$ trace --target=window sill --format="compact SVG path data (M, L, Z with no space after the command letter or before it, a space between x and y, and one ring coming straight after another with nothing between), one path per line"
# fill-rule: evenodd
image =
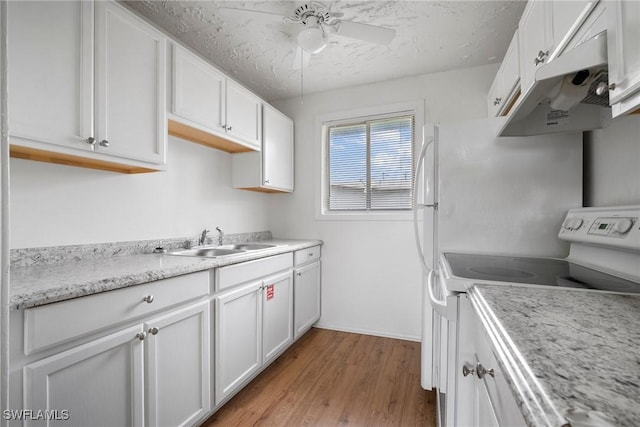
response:
M323 212L316 215L316 220L327 221L413 221L413 211L405 211L403 212Z

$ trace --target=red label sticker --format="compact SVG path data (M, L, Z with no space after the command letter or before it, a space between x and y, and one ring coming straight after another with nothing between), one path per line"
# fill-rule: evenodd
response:
M274 298L274 285L272 284L273 285L268 285L266 289L266 297L267 301L272 300L270 299Z

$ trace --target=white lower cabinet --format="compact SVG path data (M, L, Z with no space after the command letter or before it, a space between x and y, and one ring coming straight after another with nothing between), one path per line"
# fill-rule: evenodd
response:
M293 287L291 254L288 254L289 264L287 270L265 277L259 277L224 291L216 297L215 348L215 404L219 405L238 390L264 366L281 354L293 341ZM229 266L235 277L242 277L241 265ZM216 277L229 277L222 267ZM248 264L246 268L259 270L259 266ZM260 261L266 265L271 262L269 258Z
M204 301L149 320L24 366L25 391L25 408L40 410L58 411L59 418L69 417L74 425L108 426L119 425L175 426L190 425L209 410L210 370L209 333L209 301ZM32 425L42 425L36 421Z
M257 281L222 294L216 298L215 310L216 314L215 331L215 401L217 405L230 395L259 369L261 364L261 312L260 295L262 288L262 281Z
M146 369L145 373L147 426L188 426L193 424L210 410L211 371L210 338L210 301L204 301L197 304L160 316L145 323Z
M455 387L455 419L453 425L460 426L496 427L501 426L518 427L527 425L507 383L503 372L498 365L482 323L474 310L467 294L460 294L457 298L457 317L455 338L457 342L457 353L455 361L452 365L453 370L448 373L454 379Z
M12 312L9 407L29 409L34 413L23 415L24 425L125 426L191 426L211 410L211 343L210 300L206 298L209 291L210 272L204 271L70 300ZM9 425L19 425L17 418ZM37 416L40 411L47 416Z
M320 318L320 274L321 266L320 261L316 261L299 268L296 268L294 274L294 317L295 321L294 325L294 334L295 340L302 335Z
M262 340L262 349L263 361L266 363L274 359L284 351L293 341L293 280L291 270L281 274L265 279L263 283L262 302L262 331L263 335Z
M104 426L123 425L142 426L144 417L143 412L143 344L135 335L143 333L143 328L140 324L28 365L24 369L24 407L36 411L60 411L60 425L64 424L67 417L75 426ZM47 425L44 421L28 420L24 425Z

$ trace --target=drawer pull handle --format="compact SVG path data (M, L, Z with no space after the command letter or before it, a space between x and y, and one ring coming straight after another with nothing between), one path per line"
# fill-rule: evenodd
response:
M488 375L492 377L495 377L495 373L493 368L491 368L487 369L483 367L481 363L478 363L476 368L476 372L479 379L481 379L486 375Z
M140 333L137 333L135 337L139 339L140 341L144 341L147 335L144 331Z
M152 303L154 300L154 296L152 295L148 295L144 297L143 300L144 301L148 303Z
M313 257L315 255L313 253L309 253L308 255L309 257Z
M159 331L159 328L157 327L153 327L148 330L149 335L150 334L153 335L157 335Z

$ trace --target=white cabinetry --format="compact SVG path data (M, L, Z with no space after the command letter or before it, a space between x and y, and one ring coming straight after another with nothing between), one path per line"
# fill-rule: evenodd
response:
M262 282L258 281L224 293L216 298L215 347L215 395L216 405L220 403L237 389L259 369L261 364L261 300Z
M165 100L166 40L165 36L114 2L12 2L8 4L9 23L8 70L11 154L15 157L132 173L163 169L166 155L166 113Z
M13 407L53 411L66 409L73 425L115 425L191 425L210 410L210 302L202 299L209 292L209 272L201 272L133 287L42 306L15 313L12 324L12 340L16 348L12 350L10 380L12 387L10 400ZM48 330L61 330L48 338Z
M488 109L490 117L507 115L511 107L519 95L520 72L518 36L518 31L516 30L499 69L489 92L488 101Z
M284 351L293 341L293 277L291 271L287 271L283 273L263 280L262 305L263 305L262 314L263 335L262 339L263 349L263 362L267 363L274 359Z
M261 107L262 103L261 99L226 76L204 60L189 52L184 48L174 44L172 50L172 95L169 125L169 133L182 138L230 152L238 152L260 150L261 144Z
M220 405L236 392L264 366L270 362L291 344L293 331L292 254L288 253L244 263L216 269L216 290L225 289L216 296L215 349L215 404Z
M294 187L294 125L292 120L268 104L264 104L262 111L262 153L240 153L233 156L233 172L232 180L234 188L239 188L256 191L267 192L292 192Z
M535 73L538 66L546 61L551 53L553 42L553 32L551 16L551 6L550 2L542 0L533 0L528 2L519 24L520 73L521 91L525 95L533 84L535 80Z
M316 246L311 248L300 250L295 252L294 257L295 266L294 273L294 338L297 339L310 329L313 324L320 318L321 312L321 277L320 246Z
M480 319L475 313L467 294L461 294L456 298L458 314L455 337L458 350L454 366L454 372L449 373L455 380L455 420L454 425L467 426L507 426L514 427L526 425L524 419L492 351L489 339L483 329L483 324Z
M616 117L640 108L640 2L635 1L615 0L607 3L608 41L609 77L609 83L615 85L609 92L612 116Z

